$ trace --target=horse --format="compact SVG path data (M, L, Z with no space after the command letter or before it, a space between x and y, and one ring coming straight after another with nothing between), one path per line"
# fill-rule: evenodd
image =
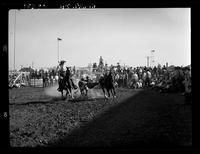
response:
M106 98L106 100L109 96L110 98L110 91L113 97L116 97L115 87L113 78L111 72L111 70L108 75L106 74L100 77L99 82L100 85L102 90L103 90L104 96ZM105 89L106 89L108 96L108 97L107 97L105 93Z
M66 98L68 94L70 95L73 100L74 98L73 93L73 89L75 88L73 88L71 79L70 79L68 74L66 72L66 75L62 78L64 79L60 79L61 81L59 83L60 91L63 99L63 91L66 90Z
M113 78L111 72L107 75L106 74L100 77L96 82L92 82L88 80L81 79L78 83L78 84L81 94L85 94L87 97L88 90L93 88L98 85L100 85L101 88L104 94L104 97L107 99L109 96L110 98L110 91L113 97L116 97L115 87L116 83ZM108 96L108 97L106 95L105 90L106 89Z

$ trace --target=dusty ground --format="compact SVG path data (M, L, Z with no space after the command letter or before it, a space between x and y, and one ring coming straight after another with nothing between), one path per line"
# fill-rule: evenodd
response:
M60 99L60 94L55 92L55 88L48 89L40 88L23 87L23 88L9 90L9 98L10 102L9 106L10 118L10 145L13 147L24 147L49 146L78 147L149 147L167 147L192 146L192 110L191 105L184 105L184 98L179 94L173 94L161 93L151 90L117 89L117 98L112 98L108 100L104 100L102 93L99 89L94 89L89 92L89 98L78 97L75 102Z

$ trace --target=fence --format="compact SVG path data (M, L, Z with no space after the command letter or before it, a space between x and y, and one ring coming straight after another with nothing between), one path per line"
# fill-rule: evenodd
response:
M43 79L30 79L29 86L39 87L43 87Z
M25 86L39 87L43 87L43 79L41 78L37 79L39 78L30 78L30 73L28 72L15 72L13 73L9 73L9 87L18 86L16 87ZM44 85L47 86L51 85L57 83L57 81L54 77L53 82L54 83L50 84L50 81L49 81Z

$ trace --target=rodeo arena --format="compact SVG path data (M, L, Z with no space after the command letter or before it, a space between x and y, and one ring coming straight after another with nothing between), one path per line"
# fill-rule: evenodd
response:
M191 65L185 66L168 66L168 64L162 66L159 64L153 67L147 66L139 66L135 67L127 66L123 66L119 63L111 65L106 64L101 56L98 62L91 63L86 67L68 66L68 60L61 60L58 65L52 68L47 68L35 69L32 67L23 67L17 71L9 71L9 97L10 131L10 145L13 147L136 147L187 147L192 145L192 108L191 71Z

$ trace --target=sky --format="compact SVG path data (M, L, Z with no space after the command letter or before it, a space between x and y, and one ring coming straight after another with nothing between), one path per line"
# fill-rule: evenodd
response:
M135 67L147 65L147 56L152 56L154 61L153 66L158 64L165 65L167 61L169 65L184 66L191 64L191 43L190 8L148 8L100 9L96 8L94 9L32 9L10 10L9 13L9 29L8 33L9 37L9 69L14 69L14 52L15 54L15 68L20 69L21 65L25 67L32 66L32 64L35 68L46 67L50 67L58 65L58 51L59 53L59 60L67 60L66 64L69 66L74 66L83 67L88 65L88 63L98 62L101 55L108 65L116 65L118 61L122 65L126 65ZM62 39L61 41L56 40L58 37ZM154 53L150 52L155 49Z

